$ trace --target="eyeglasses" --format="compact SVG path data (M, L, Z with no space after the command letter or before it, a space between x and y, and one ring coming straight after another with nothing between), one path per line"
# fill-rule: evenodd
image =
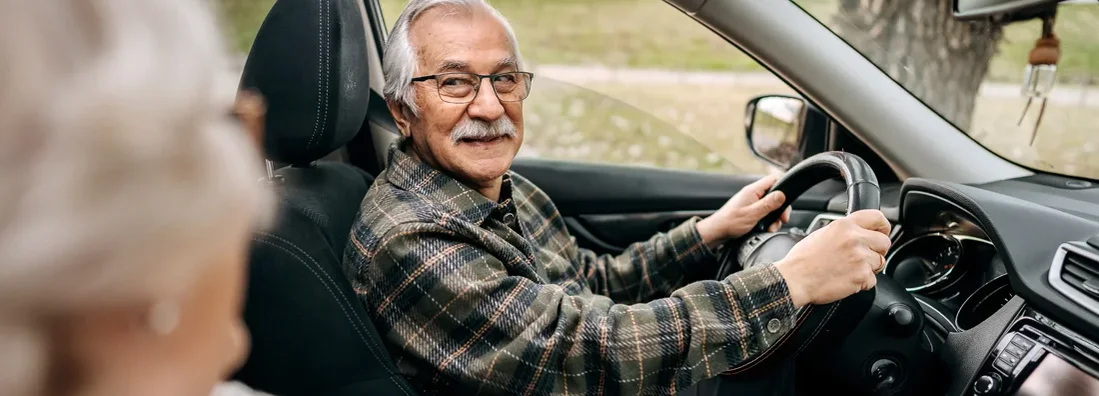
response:
M516 102L524 100L528 96L534 74L527 72L508 72L485 75L473 73L451 72L412 78L410 82L418 82L430 80L436 80L439 95L442 100L449 103L463 104L471 102L477 95L481 85L481 80L488 78L498 99L502 102Z

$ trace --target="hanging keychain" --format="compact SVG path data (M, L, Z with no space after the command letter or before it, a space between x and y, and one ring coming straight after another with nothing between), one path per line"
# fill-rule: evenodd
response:
M1022 89L1022 94L1028 98L1017 125L1021 125L1032 102L1036 98L1041 101L1029 145L1033 146L1039 127L1043 117L1047 99L1054 86L1057 67L1061 54L1059 40L1053 32L1054 15L1050 14L1042 17L1042 36L1036 41L1035 46L1029 53Z

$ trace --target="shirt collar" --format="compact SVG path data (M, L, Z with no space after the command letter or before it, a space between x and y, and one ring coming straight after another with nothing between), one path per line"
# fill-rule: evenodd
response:
M488 217L494 213L511 207L512 187L510 171L503 176L499 202L493 202L477 191L469 187L443 172L435 169L404 152L408 138L401 137L389 146L386 172L388 181L396 187L412 193L428 197L431 201L441 204L453 214L463 216L466 220L479 225Z

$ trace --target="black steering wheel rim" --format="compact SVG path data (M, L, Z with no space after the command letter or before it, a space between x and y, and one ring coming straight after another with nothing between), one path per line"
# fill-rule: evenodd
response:
M844 152L825 152L811 157L798 163L784 174L768 192L782 191L786 197L782 206L760 220L753 232L765 232L769 226L777 221L785 209L795 200L812 187L835 176L841 177L846 184L847 202L847 214L866 209L880 209L880 188L875 174L872 169L866 162L856 155Z
M742 243L759 235L767 234L767 228L776 221L791 203L813 186L837 176L842 178L846 184L847 202L847 214L866 209L880 209L880 191L876 176L868 164L856 155L843 152L825 152L805 159L787 171L768 192L781 191L787 196L783 205L763 218L752 231L735 242L721 248L719 255L719 277L724 278L742 266L741 260L750 255L738 254ZM763 372L770 372L807 349L812 343L844 336L855 328L874 302L875 290L870 289L829 304L804 306L798 311L794 327L773 344L750 359L728 371L724 375L741 375L750 376ZM758 247L767 244L768 239L760 240Z

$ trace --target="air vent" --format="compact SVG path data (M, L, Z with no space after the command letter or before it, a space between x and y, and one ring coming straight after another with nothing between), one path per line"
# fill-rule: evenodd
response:
M1082 306L1099 314L1099 252L1084 243L1067 243L1060 246L1050 269L1049 281L1054 289Z
M1095 296L1099 296L1099 267L1099 263L1088 259L1079 254L1072 252L1067 252L1065 256L1061 275L1061 279L1065 281L1069 286L1086 293Z

